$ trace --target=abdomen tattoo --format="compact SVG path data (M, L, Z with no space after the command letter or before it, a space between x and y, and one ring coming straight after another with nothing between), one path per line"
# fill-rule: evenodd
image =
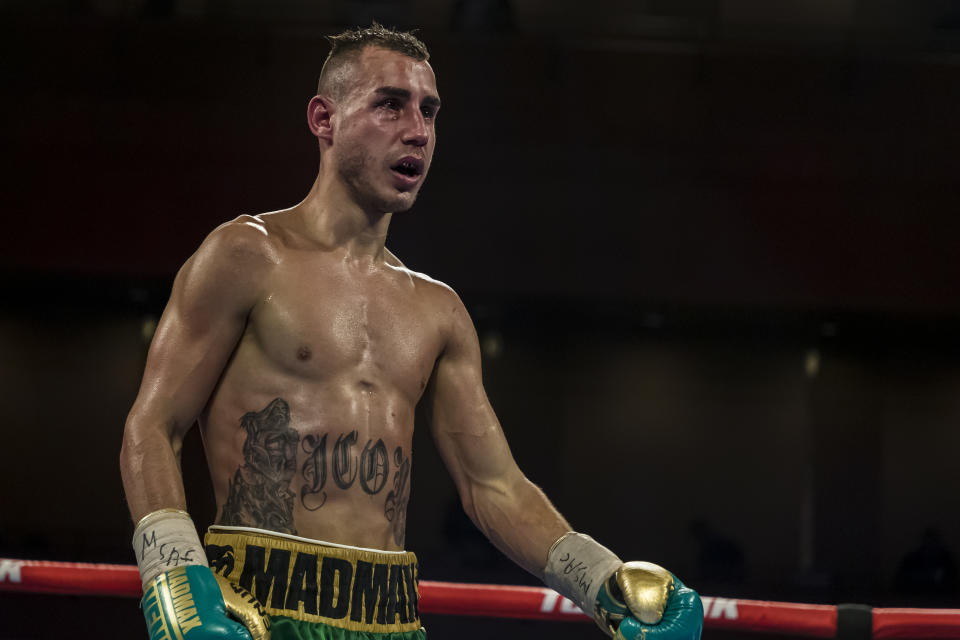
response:
M396 467L396 472L394 476L393 490L389 492L386 498L384 510L385 517L391 524L393 537L396 544L402 548L405 541L406 511L410 493L410 485L409 481L410 471L410 456L404 458L401 447L397 447L394 452L394 459Z
M387 448L382 439L368 439L362 450L357 455L358 441L358 430L347 433L340 433L331 451L329 465L334 483L341 490L349 490L356 486L369 495L379 494L386 486L390 472L390 462L387 452ZM327 480L328 458L327 444L328 434L318 437L310 434L304 437L300 445L307 455L300 472L305 482L300 489L300 500L303 507L311 511L319 510L327 501L325 485Z
M380 494L390 486L384 505L384 516L388 522L395 542L402 547L405 536L406 510L409 499L410 457L404 455L401 447L396 447L391 458L382 439L369 439L363 448L359 448L358 430L339 434L330 450L327 445L333 434L308 434L301 440L299 433L290 426L290 411L288 403L283 398L275 398L263 410L244 414L239 421L247 434L243 447L243 460L229 484L228 495L221 512L219 523L224 525L256 527L287 534L297 534L293 516L294 501L297 495L289 486L298 471L297 460L298 448L302 447L305 458L298 472L304 481L299 488L299 501L307 511L318 511L328 502L327 481L329 476L340 491L359 490L371 496Z
M243 447L244 462L238 469L229 484L229 493L221 512L220 523L225 525L258 527L282 533L297 534L293 520L293 506L295 495L288 487L297 470L296 459L299 436L297 431L290 427L290 411L287 401L277 397L259 412L250 412L242 416L240 421L247 434Z

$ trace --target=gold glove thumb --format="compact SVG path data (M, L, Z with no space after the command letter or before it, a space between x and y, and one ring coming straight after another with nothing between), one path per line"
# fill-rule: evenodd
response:
M218 574L214 574L220 588L226 607L227 613L246 627L254 640L270 640L270 620L264 608L251 593L242 587L227 580Z
M623 564L617 571L614 577L623 597L623 601L634 617L646 624L656 624L660 622L666 607L669 596L675 588L672 574L658 565L641 561L632 561Z

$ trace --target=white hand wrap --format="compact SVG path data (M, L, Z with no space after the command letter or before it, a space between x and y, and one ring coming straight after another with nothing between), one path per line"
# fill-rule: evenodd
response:
M164 509L150 513L141 519L135 530L132 542L135 552L143 586L151 582L159 575L180 566L189 565L209 566L204 551L189 513L176 509Z
M615 554L586 535L574 532L569 532L555 542L549 553L545 573L545 583L551 588L573 601L590 617L595 616L597 594L604 581L612 575L623 563Z

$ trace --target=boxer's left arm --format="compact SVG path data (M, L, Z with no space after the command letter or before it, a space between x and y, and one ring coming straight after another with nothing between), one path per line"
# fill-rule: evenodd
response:
M449 290L449 298L443 301L447 306L446 345L436 365L425 395L425 415L439 452L456 486L465 512L490 541L515 562L532 574L543 580L548 548L572 528L538 487L525 477L515 462L499 422L488 400L482 384L479 345L476 332L466 311L456 294Z
M526 478L513 459L502 428L483 390L480 346L474 326L458 297L450 291L444 349L438 359L426 393L425 413L439 452L456 485L465 512L491 542L515 562L576 603L608 633L620 639L631 640L638 637L691 640L699 638L703 615L699 597L663 568L647 563L625 563L587 536L576 534L540 489Z

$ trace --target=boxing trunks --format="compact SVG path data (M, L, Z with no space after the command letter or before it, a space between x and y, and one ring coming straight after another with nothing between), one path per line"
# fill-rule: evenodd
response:
M426 635L418 616L417 559L412 552L391 552L332 544L259 529L214 525L205 536L205 548L212 570L251 592L265 608L271 619L271 640L425 640Z

